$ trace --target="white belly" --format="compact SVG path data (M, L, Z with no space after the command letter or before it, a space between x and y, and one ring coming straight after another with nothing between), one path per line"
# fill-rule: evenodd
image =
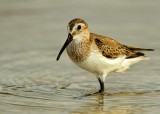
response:
M93 52L92 52L88 58L81 63L74 63L76 64L82 68L95 74L99 75L106 74L106 75L110 72L114 71L120 67L121 67L121 65L125 58L125 56L121 56L115 59L110 59L105 57L99 53L95 51Z

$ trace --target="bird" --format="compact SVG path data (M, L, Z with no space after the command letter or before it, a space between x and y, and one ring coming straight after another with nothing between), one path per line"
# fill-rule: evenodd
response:
M98 80L100 85L100 89L95 93L104 93L105 87L104 89L104 84L106 76L111 72L115 72L120 73L124 72L134 64L135 64L143 60L147 60L150 58L141 51L154 51L154 49L139 48L122 44L112 38L90 32L88 24L82 19L80 18L75 18L69 22L67 27L68 31L68 36L58 55L56 59L57 61L59 60L61 55L66 48L66 50L68 55L72 62L79 66L81 68L90 72L94 74Z

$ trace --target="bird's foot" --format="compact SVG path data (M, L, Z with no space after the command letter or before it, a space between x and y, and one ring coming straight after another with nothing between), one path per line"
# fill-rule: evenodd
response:
M104 91L100 90L98 91L93 93L85 94L85 96L89 96L96 95L104 95Z

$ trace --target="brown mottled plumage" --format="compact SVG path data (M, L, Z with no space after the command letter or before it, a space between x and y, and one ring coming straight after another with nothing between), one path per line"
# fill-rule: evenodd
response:
M153 49L149 49L137 48L132 47L121 44L115 40L111 38L100 35L98 35L93 33L89 34L91 35L90 38L95 40L95 42L97 46L101 52L103 56L110 58L116 58L120 55L126 55L126 58L132 58L140 56L144 56L144 54L140 52L136 52L139 51L153 51Z
M91 37L94 38L95 42L97 46L101 52L103 56L110 58L116 58L120 55L126 55L126 57L128 57L134 54L134 52L130 50L126 47L114 40L112 38L106 37L92 33L91 32Z
M122 44L111 38L100 35L95 34L89 32L88 24L83 20L78 18L71 20L68 25L68 33L69 31L68 37L57 57L57 61L59 59L65 48L66 48L68 55L73 62L80 67L92 73L96 74L96 76L100 84L100 88L99 93L103 93L104 91L104 84L105 78L109 72L123 72L127 69L134 64L139 62L143 60L147 60L148 58L140 51L153 51L153 49L135 48L137 47L127 46Z
M77 45L75 43L71 42L66 49L69 56L73 62L82 62L89 56L90 52L90 44L92 43L87 40L84 40L84 41L80 43Z

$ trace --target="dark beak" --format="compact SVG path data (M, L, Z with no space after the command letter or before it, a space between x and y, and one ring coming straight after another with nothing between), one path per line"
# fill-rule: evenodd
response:
M71 35L69 32L68 37L66 41L60 51L56 59L58 61L60 57L64 50L73 39L72 35Z

